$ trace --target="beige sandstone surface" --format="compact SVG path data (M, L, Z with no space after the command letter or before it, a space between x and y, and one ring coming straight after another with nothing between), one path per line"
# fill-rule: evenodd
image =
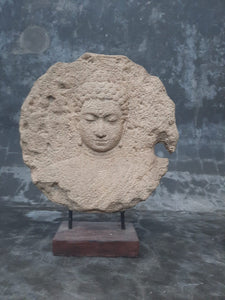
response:
M168 96L162 83L157 77L149 75L145 69L123 56L102 55L90 53L86 53L74 62L70 63L56 63L42 76L35 83L24 103L21 110L20 128L22 149L24 162L30 167L33 181L51 201L65 205L72 210L91 212L113 212L127 209L146 199L158 185L161 178L167 171L168 159L157 157L154 153L154 145L162 141L169 152L174 152L178 137L175 119L175 105Z

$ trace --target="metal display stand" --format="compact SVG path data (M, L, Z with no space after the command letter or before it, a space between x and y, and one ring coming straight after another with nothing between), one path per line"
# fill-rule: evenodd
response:
M68 212L68 229L72 229L73 225L73 212L74 211L70 210ZM121 225L121 229L124 230L126 229L125 220L125 211L121 211L123 212L120 212L120 219Z
M88 256L111 257L137 257L139 250L139 240L132 223L125 223L125 211L120 212L120 222L73 222L73 210L68 210L68 221L62 222L53 239L52 250L54 255L67 256Z
M68 229L72 229L73 223L73 212L74 211L70 210L68 212Z

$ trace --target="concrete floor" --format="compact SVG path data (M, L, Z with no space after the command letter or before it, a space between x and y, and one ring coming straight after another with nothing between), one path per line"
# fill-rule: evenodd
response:
M51 241L61 221L66 218L65 212L55 211L37 211L26 208L7 208L1 206L0 231L1 242L0 251L0 299L33 300L39 299L82 300L117 300L148 299L159 300L163 299L170 300L209 300L216 299L225 300L225 213L206 214L159 212L146 212L131 210L126 213L127 221L134 222L140 241L140 258L99 258L53 257L51 250ZM105 215L75 214L76 220L113 220L118 221L119 214Z

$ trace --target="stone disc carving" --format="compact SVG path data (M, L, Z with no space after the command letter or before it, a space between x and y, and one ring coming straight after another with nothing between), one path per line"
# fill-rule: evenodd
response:
M123 56L102 55L90 53L86 53L74 62L70 63L56 63L42 76L35 83L24 103L21 110L20 128L22 149L24 162L30 167L33 181L51 201L65 205L72 210L91 212L113 212L127 209L146 199L158 185L161 178L167 171L168 159L157 157L154 153L154 145L162 141L169 152L174 152L178 138L178 134L175 122L175 105L168 96L162 83L157 77L149 75L145 69Z

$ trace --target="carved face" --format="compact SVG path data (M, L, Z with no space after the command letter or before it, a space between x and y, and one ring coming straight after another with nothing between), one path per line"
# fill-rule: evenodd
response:
M82 107L81 112L79 126L79 130L82 141L86 146L95 151L100 152L105 152L110 150L116 146L119 142L121 138L123 130L123 124L122 113L119 104L112 100L103 100L96 99L85 101Z

